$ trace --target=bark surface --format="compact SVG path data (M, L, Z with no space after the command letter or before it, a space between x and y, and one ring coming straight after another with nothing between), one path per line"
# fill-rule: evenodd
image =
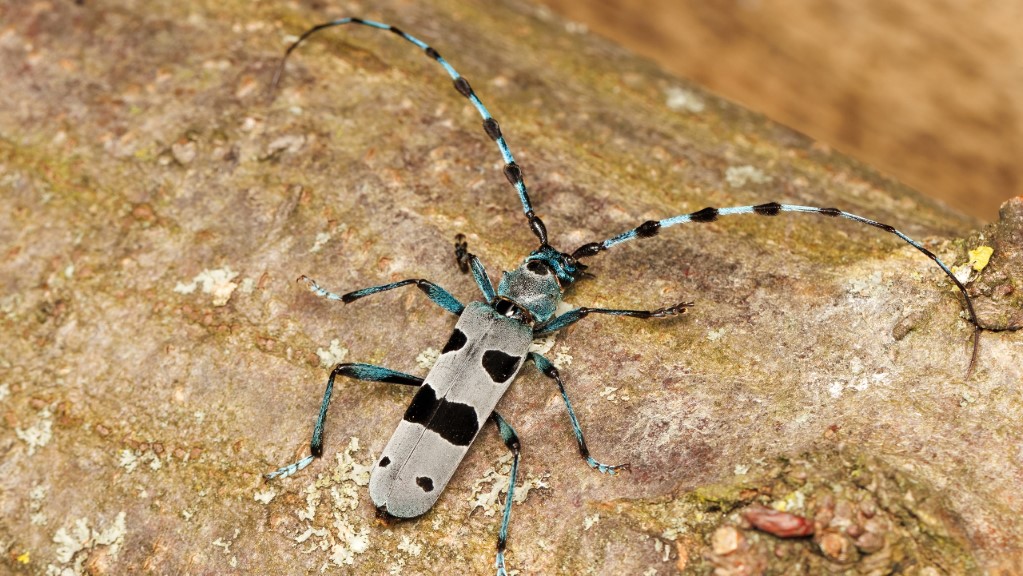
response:
M352 26L321 35L295 54L274 100L266 99L272 71L291 36L324 19L352 14L389 22L430 43L468 79L502 126L556 247L566 251L655 219L703 208L768 202L835 206L896 225L953 264L964 265L969 250L990 245L995 256L970 285L984 323L1019 324L1023 199L1005 204L1000 222L986 229L781 126L763 120L531 6L492 2L374 3L373 12L345 13L289 4L237 2L5 2L0 11L0 353L0 563L18 573L164 574L279 573L490 573L509 459L494 429L482 433L435 508L419 520L378 526L365 484L368 470L412 397L405 387L340 381L328 416L325 456L295 477L266 485L260 475L304 455L331 363L370 362L422 376L456 321L411 287L345 305L317 298L294 280L303 273L338 293L406 278L432 279L466 302L478 298L472 279L456 270L452 239L462 232L496 279L535 246L497 152L473 111L434 62L394 35ZM985 332L975 373L966 380L972 334L959 298L936 266L912 248L873 228L816 216L783 214L773 218L741 216L673 228L590 259L592 273L566 296L573 305L653 309L694 299L689 315L664 321L590 317L549 341L597 460L632 464L632 473L603 477L580 460L557 388L534 370L526 369L498 407L523 440L522 502L514 507L508 561L523 574L624 574L818 572L1013 573L1023 565L1021 334Z

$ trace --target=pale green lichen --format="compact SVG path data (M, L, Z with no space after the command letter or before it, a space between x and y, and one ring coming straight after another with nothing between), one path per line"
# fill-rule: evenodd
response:
M227 267L218 269L205 269L188 282L178 282L173 289L176 293L190 294L200 287L203 293L212 295L212 306L222 306L226 305L232 294L240 285L232 281L240 274Z
M348 350L340 345L340 340L336 339L332 339L327 349L317 348L316 353L319 358L321 367L328 368L332 368L337 364L343 362L348 354Z
M24 428L20 427L15 428L15 436L27 444L29 457L34 455L37 449L46 446L52 438L52 414L48 408L39 411L35 423L30 426Z

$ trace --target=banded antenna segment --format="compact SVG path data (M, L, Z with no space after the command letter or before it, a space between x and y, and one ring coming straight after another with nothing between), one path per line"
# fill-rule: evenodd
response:
M953 273L950 268L931 251L893 226L835 208L826 208L769 202L764 204L722 208L708 207L691 213L679 215L659 220L649 220L632 229L602 241L585 244L574 251L572 257L577 259L594 256L619 244L639 238L648 238L658 235L661 229L681 224L712 222L723 216L750 214L765 216L774 216L782 212L817 214L829 217L840 217L877 228L896 236L931 259L954 284L964 299L969 319L973 327L973 343L971 357L967 372L967 379L972 372L977 360L979 351L979 333L983 328L978 319L971 299L965 287Z
M546 236L539 218L535 215L522 174L522 170L516 162L498 123L492 116L465 78L461 75L433 48L424 42L391 25L354 17L347 17L316 25L305 32L288 47L276 70L270 87L271 93L275 91L280 81L288 57L296 48L311 36L325 29L348 24L357 24L381 30L389 31L422 49L427 56L439 63L451 78L455 89L473 105L483 119L482 126L488 137L496 143L505 164L503 170L504 175L517 192L523 211L530 223L530 228L540 240L542 244L546 244Z

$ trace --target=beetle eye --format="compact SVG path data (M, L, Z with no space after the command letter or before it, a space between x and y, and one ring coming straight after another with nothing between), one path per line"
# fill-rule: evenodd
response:
M547 265L540 261L533 260L526 263L526 268L531 272L538 275L549 275L551 271Z

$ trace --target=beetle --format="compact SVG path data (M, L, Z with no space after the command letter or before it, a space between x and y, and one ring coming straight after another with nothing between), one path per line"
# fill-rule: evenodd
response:
M371 472L369 492L381 517L402 519L420 517L433 507L483 426L490 420L514 457L498 537L495 563L498 575L506 574L505 553L513 494L520 457L520 440L512 427L494 408L527 361L556 383L566 407L581 456L591 468L610 475L629 468L627 464L607 465L592 458L558 369L546 357L528 350L533 339L553 334L593 314L649 319L673 317L685 313L693 304L688 301L653 310L637 310L579 307L557 315L556 311L567 289L588 275L583 261L625 242L655 237L667 228L682 224L712 222L722 217L748 214L771 217L786 212L847 219L891 233L930 258L959 289L974 331L969 373L976 361L980 326L965 286L937 256L915 240L890 225L838 209L776 203L720 208L709 207L690 213L645 222L606 240L585 244L568 253L550 246L545 224L534 211L522 173L499 126L470 85L433 47L393 26L351 16L312 26L288 47L274 75L271 90L278 86L288 56L309 37L324 29L350 24L388 31L417 46L448 73L456 90L478 110L485 134L497 145L504 161L504 175L516 191L529 227L539 244L516 269L503 274L496 290L480 260L469 251L464 235L455 236L455 258L462 273L471 272L484 299L465 305L444 288L419 277L338 294L324 289L306 275L299 278L318 296L346 303L406 286L415 286L435 304L459 317L453 331L425 379L371 364L341 363L331 371L314 427L308 456L265 475L267 480L293 475L322 455L324 426L336 379L341 376L359 380L399 384L419 388Z

